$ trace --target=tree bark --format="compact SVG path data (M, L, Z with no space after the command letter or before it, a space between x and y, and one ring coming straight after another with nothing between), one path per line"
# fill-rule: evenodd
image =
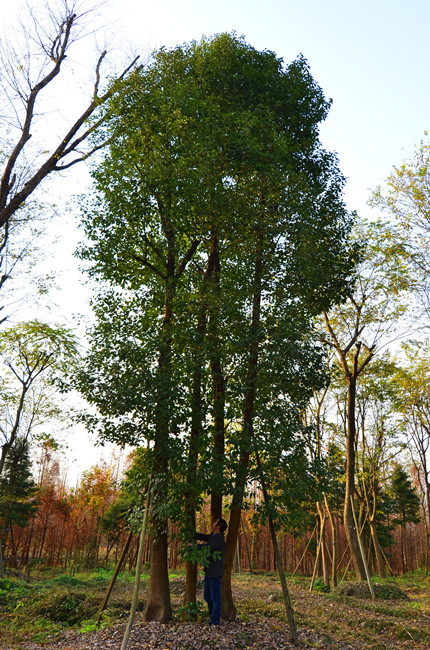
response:
M232 503L226 543L226 548L224 556L224 573L222 583L222 618L229 621L235 621L237 614L237 610L233 600L231 582L232 572L238 537L241 518L242 506L241 500L235 498ZM249 456L249 452L246 459L246 453L242 457L243 468L248 466Z
M386 578L386 567L378 537L377 532L377 528L375 520L369 518L369 522L371 533L372 541L375 553L378 574L380 578Z
M326 547L325 542L325 527L326 515L324 507L323 508L319 502L317 505L320 523L320 528L319 543L321 548L321 552L322 568L324 584L330 589L330 578L328 562Z
M366 580L366 573L360 551L357 532L355 526L352 508L351 499L354 499L355 489L356 426L355 419L356 387L356 378L355 373L348 380L347 426L346 457L346 476L344 514L344 522L345 532L351 554L351 557L357 578L362 581Z
M208 332L210 364L213 394L213 416L214 428L213 439L214 483L211 493L211 523L217 521L222 515L223 478L225 433L225 382L220 358L218 324L218 306L220 295L220 272L219 241L217 236L212 232L210 246L210 266L211 272L208 276L208 283L211 287L212 293L210 302Z
M167 532L159 532L152 543L151 556L150 581L150 586L146 606L143 615L143 621L155 621L161 623L166 623L170 621L172 616L169 581L168 576L168 566L167 555L168 543Z
M201 392L204 340L207 324L209 282L219 267L218 245L215 235L212 233L210 251L202 285L199 312L197 321L196 344L194 355L192 405L190 441L188 463L187 487L185 497L185 514L187 521L187 528L194 532L196 527L195 504L194 492L196 483L198 460L200 450L202 434L202 397ZM195 605L197 598L197 587L198 571L196 562L186 561L186 576L184 598L184 605L190 603ZM212 522L221 517L222 496L215 510L212 503L211 516ZM224 408L222 408L222 435L224 435ZM222 445L221 468L224 454L224 443ZM218 428L215 424L215 433ZM214 393L214 403L216 401ZM188 617L184 613L184 618Z
M236 479L235 492L232 502L228 532L226 543L226 551L224 557L224 575L222 583L222 617L230 621L235 621L237 611L233 601L231 585L231 578L233 565L240 525L243 498L247 477L253 428L254 406L256 393L258 366L261 302L263 263L261 247L260 233L256 248L256 253L254 267L252 312L250 332L250 343L248 359L248 365L244 405L240 460Z
M172 225L168 220L163 219L164 230L167 244L167 259L165 285L165 306L161 337L160 349L157 372L157 391L155 415L154 467L156 471L154 475L152 502L152 542L149 591L146 606L143 617L145 621L155 621L165 623L170 621L172 614L169 583L167 554L168 550L168 518L165 513L164 505L168 488L169 452L169 436L171 421L171 393L172 371L171 367L172 343L173 304L176 288L175 265L175 238Z

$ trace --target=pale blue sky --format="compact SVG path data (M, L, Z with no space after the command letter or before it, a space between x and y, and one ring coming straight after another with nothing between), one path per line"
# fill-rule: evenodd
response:
M264 4L255 0L220 0L216 2L189 0L178 2L171 0L111 0L111 8L105 15L115 17L124 34L145 48L174 45L223 31L236 31L257 49L271 49L287 63L301 53L308 59L313 75L333 103L328 119L321 129L321 136L325 147L338 152L342 171L349 179L346 191L347 205L363 214L369 213L366 207L369 191L384 180L392 166L411 153L430 125L430 2L426 0L324 0L267 0Z
M272 50L287 63L301 53L308 59L313 75L333 103L328 119L320 130L324 147L338 152L341 170L348 179L345 196L349 208L368 216L378 216L366 206L371 189L383 182L393 166L411 153L430 125L430 0L324 0L266 0L265 4L252 0L219 0L215 3L195 0L109 0L101 11L100 23L108 24L113 36L111 41L132 39L137 47L145 52L164 45L168 47L224 31L234 30L256 48ZM67 321L73 312L84 311L88 292L82 290L72 253L79 236L71 224L66 225L62 214L60 242L53 247L55 259L51 256L48 265L58 270L60 291L51 298L51 314ZM85 469L98 460L101 451L89 448L86 434L76 429L69 460L76 454L79 470ZM15 4L0 0L2 19L7 22L8 12ZM73 478L78 470L75 465L71 472ZM88 8L93 0L84 0ZM34 4L43 4L42 0L34 0Z

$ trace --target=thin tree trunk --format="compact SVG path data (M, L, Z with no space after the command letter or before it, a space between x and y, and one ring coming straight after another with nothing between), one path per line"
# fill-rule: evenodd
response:
M252 563L247 536L243 520L243 516L241 516L241 522L244 539L245 543L245 547L248 560L249 569L250 573L253 573Z
M210 247L211 272L208 276L208 283L212 290L209 313L208 333L210 365L212 379L214 432L213 437L213 460L214 464L213 485L211 492L211 523L217 521L222 515L222 505L225 432L225 382L220 358L218 324L218 307L220 296L220 272L219 241L217 236L212 232Z
M233 572L235 573L239 573L241 572L240 551L240 530L239 532L237 542L236 551L233 566Z
M347 415L348 421L347 434L346 479L346 484L344 510L344 520L345 532L351 554L351 558L353 563L357 578L360 580L366 580L366 573L360 550L357 531L355 524L353 509L353 500L355 492L355 456L356 452L355 448L356 438L355 412L356 394L356 377L351 375L348 379L348 411Z
M250 333L250 343L246 386L243 415L242 437L241 442L242 447L236 480L235 493L232 501L229 525L226 543L226 551L224 557L224 574L222 584L222 617L230 621L235 620L237 611L233 601L231 585L231 576L240 524L243 496L246 483L252 438L254 409L256 392L258 365L262 280L263 264L259 241L257 246L254 270L252 315Z
M282 589L284 604L286 609L289 626L293 643L296 644L298 639L297 627L288 588L281 556L278 545L274 523L270 510L268 510L268 514L269 528L277 567ZM264 499L266 506L269 506L270 500L267 490L260 458L257 445L256 445L254 436L255 449L257 464L260 476L260 481Z
M344 510L344 522L345 532L357 578L361 580L366 580L366 574L360 551L358 540L358 532L355 527L351 501L355 495L355 471L356 449L356 400L357 380L360 374L365 368L372 358L374 353L373 348L366 348L365 358L359 362L360 353L363 347L362 342L358 340L362 330L359 326L359 316L356 322L355 331L348 345L344 349L340 344L326 312L323 313L327 329L331 337L338 356L339 363L346 379L347 387L347 420L346 443L346 476ZM352 369L349 364L348 355L354 346Z
M103 612L106 608L108 602L114 585L116 581L117 577L126 557L133 535L131 530L124 546L120 557L118 561L110 582L104 599L99 612L97 620L97 626L99 626Z
M337 570L338 554L338 545L337 532L334 519L333 514L329 506L328 501L326 495L324 495L326 509L329 517L332 535L332 576L333 588L337 588L338 578Z

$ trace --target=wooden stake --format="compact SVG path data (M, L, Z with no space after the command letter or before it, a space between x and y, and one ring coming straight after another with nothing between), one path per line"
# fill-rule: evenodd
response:
M292 641L296 645L298 640L298 636L296 623L287 584L285 573L277 540L273 519L269 509L268 511L268 516L269 526L276 563L281 584L283 595ZM260 474L260 481L265 503L268 505L270 501L266 487L260 459L257 447L255 445L255 450L258 469Z
M105 610L111 594L114 585L122 565L124 562L126 556L133 536L132 530L129 534L116 566L114 573L112 577L109 585L97 619L97 626L100 626L101 619L103 611Z
M361 535L358 526L355 514L354 505L352 495L350 495L351 502L352 512L357 533L358 540L363 562L365 569L368 584L372 599L375 600L375 595L373 585L371 579L367 561L365 550L362 541Z
M311 542L317 526L317 524L315 524L315 526L309 539L305 549L299 561L292 574L291 578L293 578L295 574L302 562L305 556Z
M133 627L134 619L137 607L140 582L141 570L146 532L148 515L150 502L150 497L151 477L150 475L147 491L147 495L144 516L142 527L140 535L138 555L133 595L132 600L128 623L124 634L121 646L121 650L126 650L131 632Z

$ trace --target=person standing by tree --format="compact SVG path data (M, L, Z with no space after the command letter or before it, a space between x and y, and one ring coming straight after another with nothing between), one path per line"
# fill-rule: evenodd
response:
M221 583L223 575L223 559L225 548L225 544L224 533L227 528L227 523L223 518L219 518L213 523L212 530L210 534L195 533L195 539L206 542L206 545L197 545L201 548L210 548L209 555L205 565L204 592L204 598L207 602L210 618L210 625L219 625L221 613Z

